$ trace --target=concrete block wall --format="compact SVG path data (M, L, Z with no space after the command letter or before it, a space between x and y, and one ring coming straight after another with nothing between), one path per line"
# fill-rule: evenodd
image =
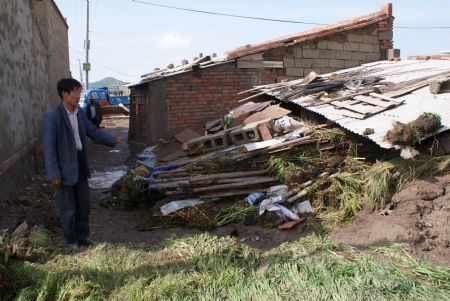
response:
M277 78L280 80L285 78L294 79L305 76L310 72L314 71L319 74L323 74L328 73L342 69L355 67L365 63L381 60L387 57L386 50L393 47L392 36L392 22L384 21L364 28L333 35L328 37L291 46L293 49L286 50L282 57L285 70L285 77ZM273 55L264 53L264 57L269 56L273 59Z
M59 102L56 91L56 78L66 77L70 75L68 54L67 25L53 5L53 0L38 1L34 0L4 0L0 12L0 51L1 55L0 66L0 136L2 137L0 145L0 163L12 156L24 147L34 138L41 139L41 123L43 115L54 105ZM30 154L0 178L0 200L14 195L18 187L26 183L26 179L35 173L34 152Z

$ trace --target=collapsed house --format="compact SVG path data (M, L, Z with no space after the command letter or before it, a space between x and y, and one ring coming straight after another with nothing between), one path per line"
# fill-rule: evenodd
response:
M330 225L349 220L362 206L363 199L368 199L370 208L389 212L393 205L390 198L409 181L418 177L433 175L449 168L450 157L431 157L427 154L419 155L414 148L433 136L431 148L424 151L435 155L438 150L448 154L447 142L437 135L450 129L450 116L447 111L450 94L450 56L443 56L433 60L377 61L356 67L319 75L312 71L305 77L290 81L259 86L239 92L239 106L232 109L217 122L206 122L204 136L187 127L176 134L174 141L150 147L140 154L135 174L147 195L162 202L154 208L150 226L143 226L143 230L167 225L167 221L194 227L215 227L234 222L247 222L248 215L254 215L252 221L256 223L267 223L255 216L269 216L275 214L281 221L271 222L281 229L293 227L305 221L312 213ZM409 126L409 131L394 131L398 126ZM118 198L115 204L127 205L127 200ZM399 149L407 150L403 159L399 158ZM232 199L222 210L219 203ZM396 141L390 136L400 135Z
M180 66L169 65L167 69L159 70L143 75L141 82L130 87L131 114L130 118L129 139L131 145L153 145L161 138L168 138L186 127L200 130L207 121L219 118L226 114L229 108L235 107L239 98L238 92L259 85L275 83L284 80L291 80L305 76L312 71L322 74L345 68L355 67L365 63L386 59L388 55L387 51L393 47L393 26L392 5L387 3L377 12L346 21L282 37L254 45L247 45L228 52L222 59L216 56L200 56L190 64L184 60Z

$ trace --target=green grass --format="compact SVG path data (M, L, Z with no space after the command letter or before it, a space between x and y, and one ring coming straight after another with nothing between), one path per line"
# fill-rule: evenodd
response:
M207 234L169 240L163 248L152 250L136 246L114 246L105 244L71 255L59 255L44 263L35 263L10 260L7 265L8 274L15 282L15 289L10 290L9 299L24 300L449 300L450 284L450 268L438 267L411 258L402 246L380 247L363 251L340 245L336 245L326 238L315 236L284 244L267 252L262 252L244 245L236 244L231 238L221 238Z

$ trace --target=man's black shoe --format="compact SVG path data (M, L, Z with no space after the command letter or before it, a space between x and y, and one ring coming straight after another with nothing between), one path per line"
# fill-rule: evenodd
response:
M95 242L89 239L79 239L78 241L78 245L82 247L87 247L94 246L95 244Z

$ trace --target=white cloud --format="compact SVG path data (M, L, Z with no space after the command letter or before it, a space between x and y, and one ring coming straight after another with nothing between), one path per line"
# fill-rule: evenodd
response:
M190 43L190 39L185 37L179 36L181 35L171 33L166 35L159 40L158 43L159 48L166 50L180 49L187 48L189 47Z

